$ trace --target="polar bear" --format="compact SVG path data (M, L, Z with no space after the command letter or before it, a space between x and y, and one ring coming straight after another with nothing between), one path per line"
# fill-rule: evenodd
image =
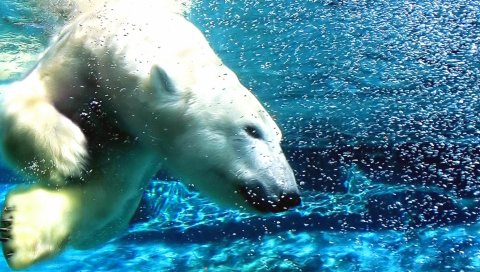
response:
M84 249L103 243L125 230L137 207L147 182L163 166L217 202L247 210L263 212L279 212L300 204L300 198L294 175L280 147L281 131L256 98L239 81L235 74L221 62L200 31L165 1L107 1L78 13L55 40L33 70L22 80L2 87L2 93L0 121L3 153L10 164L36 182L15 189L8 194L3 210L1 230L4 255L11 268L20 269L57 254L67 246ZM88 6L88 0L77 0L78 4Z

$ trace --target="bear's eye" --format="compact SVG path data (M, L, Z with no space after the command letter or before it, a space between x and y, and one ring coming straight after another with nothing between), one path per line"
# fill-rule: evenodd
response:
M252 137L256 139L262 139L263 137L263 136L259 128L253 125L246 125L244 129L247 134Z

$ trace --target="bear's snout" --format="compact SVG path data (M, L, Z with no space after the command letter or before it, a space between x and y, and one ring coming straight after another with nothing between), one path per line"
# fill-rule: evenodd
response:
M279 194L275 194L261 183L256 181L253 185L240 186L239 191L243 196L251 207L260 212L266 213L273 212L273 213L285 211L289 209L301 205L301 198L298 189L286 192L282 192Z

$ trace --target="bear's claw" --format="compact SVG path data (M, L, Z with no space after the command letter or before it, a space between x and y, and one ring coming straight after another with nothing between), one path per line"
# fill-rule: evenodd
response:
M7 227L11 226L12 222L12 219L2 219L1 221L1 225L5 227Z
M4 209L4 212L10 212L15 210L16 209L12 206L7 207L7 205Z
M13 251L9 253L5 253L5 257L8 259L10 259L14 256L14 252Z

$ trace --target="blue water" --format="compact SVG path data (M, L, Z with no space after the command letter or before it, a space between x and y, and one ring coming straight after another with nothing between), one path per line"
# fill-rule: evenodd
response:
M250 215L220 208L174 180L167 182L161 173L150 185L128 232L104 246L86 251L69 250L59 257L33 267L30 271L378 271L480 271L479 211L480 179L480 50L480 2L472 0L448 1L358 1L326 0L278 1L242 0L235 1L199 1L190 14L190 18L204 33L222 58L269 108L284 131L284 146L302 189L303 206L285 213L269 216ZM17 0L0 1L0 83L18 78L34 64L37 57L61 23L63 18L49 17ZM18 177L4 168L0 181L2 195L18 181ZM8 269L2 260L0 269Z

